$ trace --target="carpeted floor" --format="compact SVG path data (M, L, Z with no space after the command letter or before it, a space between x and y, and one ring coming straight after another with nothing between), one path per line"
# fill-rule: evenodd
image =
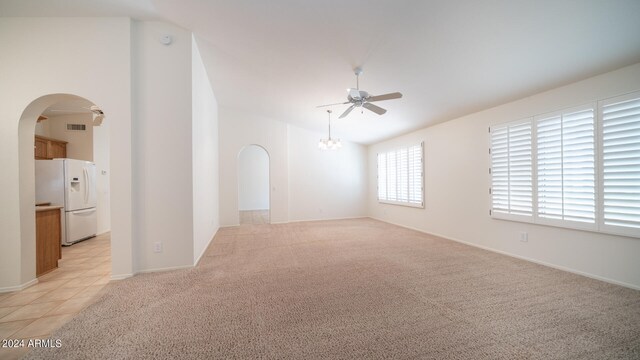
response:
M187 270L142 275L109 284L103 297L51 336L62 341L60 349L36 349L26 356L30 359L235 359L258 358L301 359L407 358L434 359L619 359L640 358L640 292L545 267L368 219L275 225L252 225L221 229L198 267Z

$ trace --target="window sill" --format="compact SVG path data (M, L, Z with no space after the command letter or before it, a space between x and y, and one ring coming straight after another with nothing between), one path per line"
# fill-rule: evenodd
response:
M493 212L493 214L489 216L495 220L500 220L531 224L541 226L559 228L563 229L583 231L608 235L621 236L635 238L640 238L640 230L633 228L628 228L616 227L608 225L600 225L589 223L584 223L569 221L566 222L540 218L535 219L531 217L510 215Z
M424 209L424 203L418 204L403 202L392 201L382 200L378 200L379 203L382 204L396 205L401 206Z

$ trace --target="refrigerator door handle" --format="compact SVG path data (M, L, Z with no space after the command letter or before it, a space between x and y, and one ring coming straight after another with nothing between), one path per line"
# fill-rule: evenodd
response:
M88 172L86 168L87 167L83 167L83 172L85 183L84 182L85 198L85 204L88 203L89 197L88 190L89 192L88 179Z
M94 171L89 173L90 181L91 182L90 191L91 196L90 197L91 201L94 202L97 200L96 179L95 168L94 166Z

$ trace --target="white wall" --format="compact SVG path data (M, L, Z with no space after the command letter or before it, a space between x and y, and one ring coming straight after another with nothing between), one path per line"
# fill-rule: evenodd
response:
M640 288L640 239L616 236L493 219L489 215L490 201L488 190L490 185L488 147L488 126L536 115L634 91L640 89L640 63L619 70L447 122L380 143L369 147L369 213L372 217L524 258L634 287ZM403 144L425 141L425 210L377 203L376 198L376 154ZM528 232L529 242L519 242L520 231Z
M35 237L33 140L36 118L47 107L57 101L55 96L41 98L49 94L76 94L99 104L113 119L111 130L118 135L119 146L111 148L113 230L112 237L112 271L115 276L132 273L131 200L131 104L130 19L124 18L0 18L0 79L0 169L0 233L0 291L18 288L35 280ZM47 54L46 61L33 54Z
M133 154L134 158L134 195L135 233L137 240L136 271L147 271L193 265L193 228L192 135L191 34L183 29L163 22L139 22L135 21L132 29L134 54L133 59L133 72L135 113ZM174 41L169 45L162 44L159 39L166 34L171 35ZM154 252L154 245L157 241L162 244L162 252ZM113 141L117 143L117 137L112 137Z
M96 165L97 174L96 179L97 207L97 234L102 234L111 231L110 174L111 174L110 165L110 128L112 120L108 113L100 126L93 127L93 160Z
M93 161L93 118L91 114L83 114L64 115L60 116L51 117L45 122L49 122L49 137L60 140L67 141L67 158L83 160L89 161ZM66 124L86 124L86 131L67 131Z
M343 147L338 150L319 150L318 145L318 140L326 135L291 126L289 132L289 166L290 170L289 187L289 203L290 221L304 220L359 217L367 213L366 205L367 191L367 147L348 142L343 142Z
M36 123L35 130L35 135L43 136L46 137L50 137L50 122L47 120Z
M270 196L271 200L270 219L272 223L287 222L289 218L288 203L287 124L257 115L250 110L231 109L220 106L219 113L220 144L219 149L220 180L219 184L220 206L220 220L221 226L231 226L239 224L238 187L238 154L243 147L250 144L257 144L266 149L270 156L271 192Z
M327 135L311 132L286 123L257 115L249 109L234 109L221 107L219 111L220 128L220 221L222 226L239 225L238 182L238 154L243 147L252 144L260 145L267 150L270 158L270 217L272 223L278 223L299 220L357 217L366 216L366 148L360 145L344 142L343 148L334 153L320 151L317 147L318 139ZM319 169L350 169L344 173L324 172ZM322 193L324 197L317 196L313 193ZM354 192L354 187L363 190ZM314 174L311 178L304 174ZM359 174L354 176L351 170ZM344 175L348 180L342 180Z
M192 106L193 126L192 130L193 146L192 152L193 160L193 239L194 245L193 262L197 263L220 226L219 215L219 201L218 188L219 182L218 159L218 115L217 102L199 52L196 39L192 38Z
M264 210L269 209L269 157L266 151L258 145L249 145L242 149L238 157L238 172L239 210L243 211L248 210Z

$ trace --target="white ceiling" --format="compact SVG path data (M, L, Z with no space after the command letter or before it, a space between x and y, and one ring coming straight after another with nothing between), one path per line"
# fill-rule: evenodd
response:
M7 16L129 16L146 19L157 18L172 22L195 32L220 106L252 110L261 115L321 131L326 128L326 113L315 105L345 101L346 88L355 86L354 66L363 66L360 87L374 94L401 91L404 98L377 103L390 111L384 115L354 112L345 119L335 121L332 127L338 137L367 144L513 100L640 61L640 0L601 1L529 0L440 1L404 0L389 1L345 0L302 1L298 0L237 0L233 1L171 0L114 1L96 0L54 2L46 0L0 0L0 14ZM339 115L346 105L333 109Z

